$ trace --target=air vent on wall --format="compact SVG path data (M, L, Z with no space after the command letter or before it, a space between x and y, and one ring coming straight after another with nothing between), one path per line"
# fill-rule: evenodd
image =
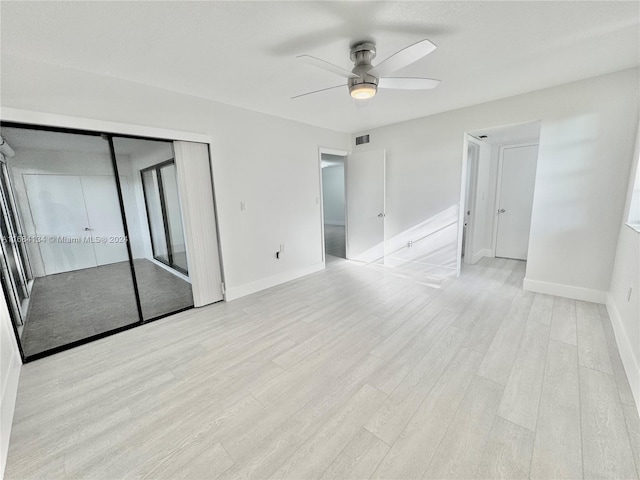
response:
M364 135L356 137L355 142L356 146L369 143L370 142L370 138L369 134L365 135Z

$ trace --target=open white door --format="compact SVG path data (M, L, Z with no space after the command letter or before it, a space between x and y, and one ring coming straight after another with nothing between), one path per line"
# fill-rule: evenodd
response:
M504 147L502 151L497 229L496 236L495 256L506 258L526 260L527 256L535 180L538 150L538 145L525 145L521 146Z
M346 166L347 229L347 238L346 255L348 259L366 262L380 262L384 260L384 246L385 236L384 232L385 214L385 150L373 150L351 154L347 157Z

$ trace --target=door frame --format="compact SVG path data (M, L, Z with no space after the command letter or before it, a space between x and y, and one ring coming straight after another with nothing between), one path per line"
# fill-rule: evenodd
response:
M469 134L465 131L463 135L462 162L460 188L460 200L458 206L459 210L458 215L458 228L456 258L456 277L459 277L461 273L462 259L462 239L464 223L464 218L466 198L467 168L468 170L468 152Z
M467 170L465 190L465 203L462 205L463 209L463 233L464 231L464 220L466 216L466 202L467 204L466 192L469 191L470 195L470 205L469 224L466 230L466 235L464 245L464 252L465 263L470 264L473 257L474 237L477 197L477 186L480 151L480 145L468 138L467 157ZM472 158L469 158L468 151L470 146L473 146L474 153Z
M326 266L325 240L324 229L324 213L323 190L322 167L322 154L326 154L344 157L344 176L345 215L345 254L348 243L347 240L348 236L347 217L347 202L348 202L346 181L347 171L347 163L346 158L351 153L350 151L318 146L318 164L319 186L319 195L318 199L320 210L320 222L321 244L321 257L323 266Z
M497 238L499 223L499 215L501 196L503 160L504 153L504 149L535 146L539 146L539 142L533 141L526 142L521 142L517 143L500 145L499 150L498 163L496 181L496 187L494 207L491 250L491 256L496 257Z

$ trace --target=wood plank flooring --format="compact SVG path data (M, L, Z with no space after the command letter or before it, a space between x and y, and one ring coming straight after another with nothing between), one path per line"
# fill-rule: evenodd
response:
M640 422L614 341L605 307L523 291L524 262L488 258L473 266L465 266L459 279L379 266L365 266L329 257L327 270L232 302L192 310L23 366L5 478L365 479L480 478L639 478Z

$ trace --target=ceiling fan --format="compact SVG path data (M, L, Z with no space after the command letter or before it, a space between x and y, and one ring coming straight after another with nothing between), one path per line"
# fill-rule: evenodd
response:
M350 58L354 63L354 68L350 71L327 61L308 55L300 55L295 58L307 63L346 78L349 82L338 85L294 96L292 99L325 91L348 86L351 97L359 100L368 99L376 95L378 88L413 90L431 89L436 87L441 81L427 78L405 77L389 77L389 75L406 66L411 64L435 50L436 46L431 41L424 39L401 50L374 66L371 63L376 55L376 49L374 44L370 42L360 42L351 48Z

